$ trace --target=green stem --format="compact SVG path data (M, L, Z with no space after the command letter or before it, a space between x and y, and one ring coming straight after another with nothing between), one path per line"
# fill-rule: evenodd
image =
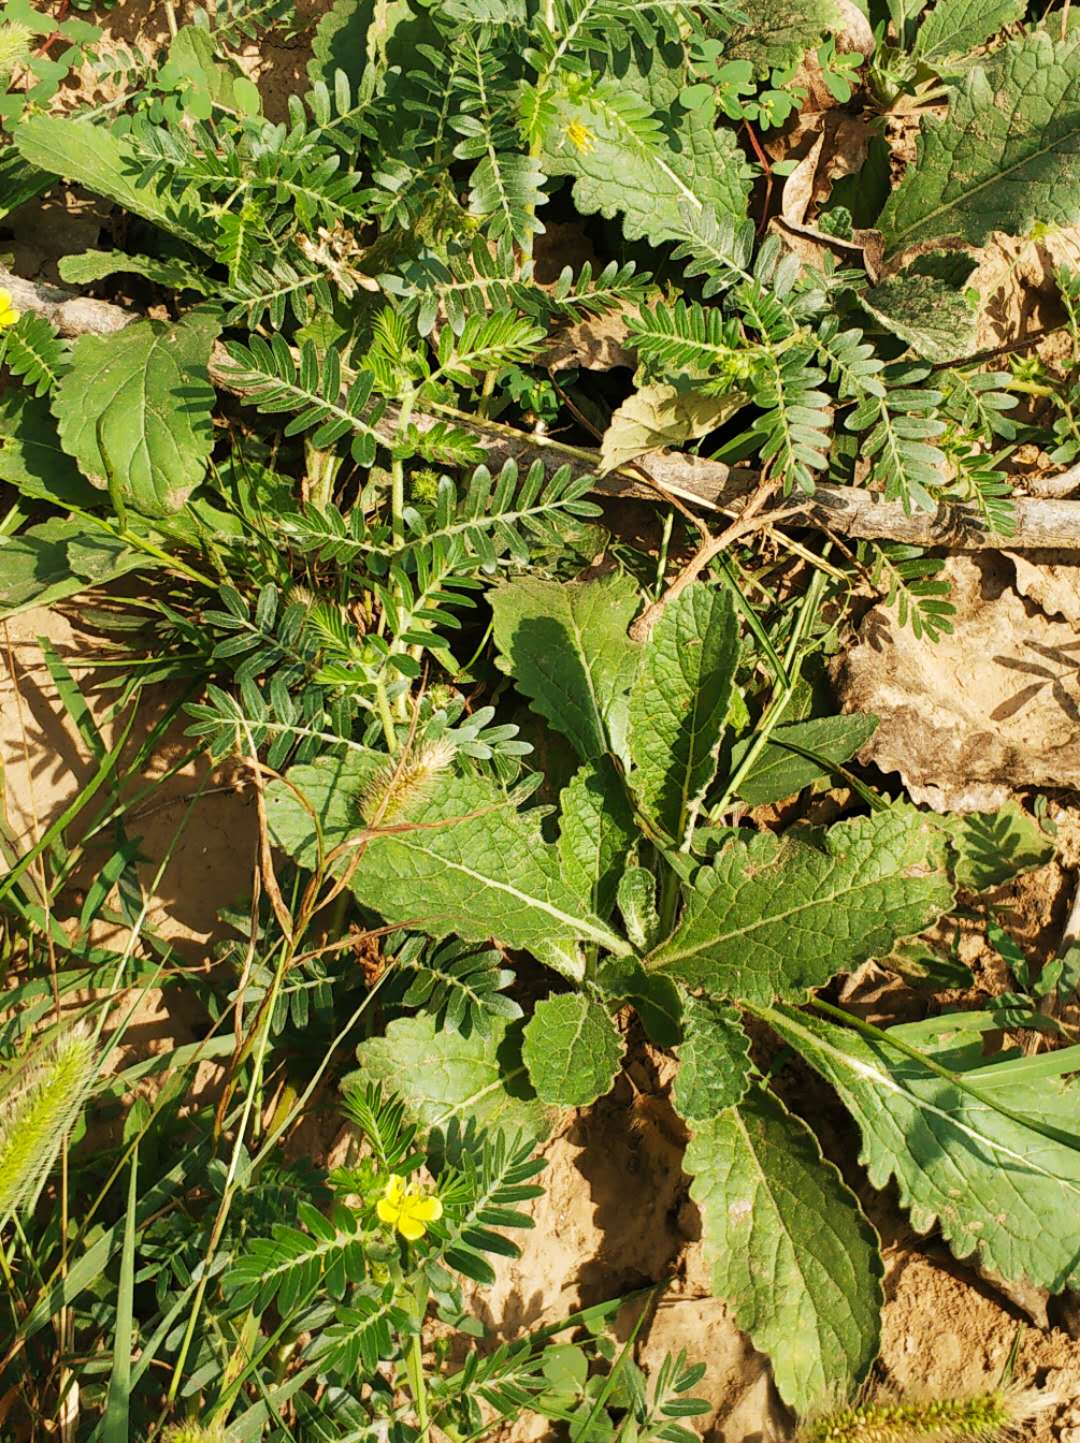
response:
M178 1352L168 1390L166 1406L171 1407L175 1401L212 1269L211 1265L222 1237L233 1198L239 1186L237 1179L241 1153L253 1109L255 1093L259 1090L277 995L292 955L292 948L286 944L282 949L281 959L274 975L255 1052L252 1080L246 1095L220 1203L208 1243L204 1269L192 1305L182 1343Z
M407 1381L413 1400L419 1432L419 1443L430 1443L430 1418L422 1352L423 1346L422 1332L427 1309L428 1291L426 1280L421 1273L416 1280L416 1315L417 1330L409 1339L404 1359Z
M398 748L396 729L383 679L380 677L375 684L375 693L376 705L385 736L388 750L391 755L396 754Z
M494 391L497 374L495 370L485 372L477 408L478 415L484 418L488 418L490 413L490 402Z
M680 891L678 874L669 866L664 864L662 874L660 900L658 909L660 921L660 937L667 937L673 929Z
M397 439L391 464L391 520L392 540L395 547L399 547L404 542L404 458L401 452L400 442L410 422L415 400L415 392L411 384L403 395L397 425Z

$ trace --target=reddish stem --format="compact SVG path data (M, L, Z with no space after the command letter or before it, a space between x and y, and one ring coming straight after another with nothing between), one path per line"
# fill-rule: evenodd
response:
M766 184L762 216L757 228L759 237L764 230L767 221L773 186L773 181L770 162L760 143L750 122L744 120L743 124L745 131L755 155L762 168L765 178Z

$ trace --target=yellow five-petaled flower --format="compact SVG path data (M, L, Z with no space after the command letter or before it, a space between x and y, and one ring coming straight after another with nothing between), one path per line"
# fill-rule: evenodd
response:
M396 1227L399 1233L409 1241L415 1241L423 1237L427 1230L427 1225L442 1216L442 1205L438 1197L423 1194L417 1185L407 1186L405 1178L396 1174L390 1174L383 1196L376 1203L377 1214L384 1223Z
M19 317L19 312L14 308L12 295L6 288L0 287L0 330L14 325Z

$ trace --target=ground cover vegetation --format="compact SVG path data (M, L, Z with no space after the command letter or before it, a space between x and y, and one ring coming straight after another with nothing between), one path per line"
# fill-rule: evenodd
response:
M94 709L53 646L42 657L93 763L87 784L30 846L0 830L0 940L7 988L2 1022L0 1432L120 1439L481 1439L537 1413L571 1440L689 1440L709 1344L645 1377L632 1348L652 1294L614 1298L495 1346L474 1312L544 1185L543 1139L615 1086L629 1048L666 1060L716 1293L770 1363L780 1398L818 1437L985 1436L1010 1423L1006 1392L922 1412L866 1402L821 1421L872 1375L883 1299L879 1237L792 1093L791 1077L817 1076L859 1133L863 1174L962 1259L1054 1292L1077 1286L1077 1045L1057 1013L1080 976L1074 949L1034 974L1013 956L1013 989L976 1011L929 1004L956 981L949 918L988 915L987 893L1052 854L1051 831L1019 806L956 817L924 811L855 763L876 718L833 714L826 676L859 595L876 589L917 636L947 633L952 613L938 551L813 528L816 487L871 490L906 516L956 516L984 535L1013 534L1018 452L1064 468L1080 456L1080 276L1058 267L1059 358L981 344L976 266L998 235L1045 238L1080 222L1080 36L1072 13L995 0L856 6L847 0L700 0L337 0L313 29L307 86L274 121L240 60L244 48L300 25L288 0L226 0L177 18L161 55L102 47L93 19L10 0L0 8L0 202L6 214L75 183L112 214L112 246L63 256L61 281L98 299L78 325L12 279L0 297L0 615L66 604L95 632ZM163 783L145 768L162 738L184 735L171 772L205 755L243 781L259 819L251 888L225 917L212 967L185 966L156 928L135 814ZM861 160L786 231L769 224L800 163L768 152L818 93L867 124ZM873 958L924 989L926 1017L882 1029L838 1005L834 981ZM115 1066L141 997L183 992L205 1023L202 1041ZM749 489L697 511L647 469L657 452L750 474ZM345 1161L330 1168L284 1148L316 1102L353 1126ZM621 534L616 482L652 495L648 544ZM622 379L588 368L587 339L606 325L632 359ZM545 271L544 237L569 224L592 254ZM837 782L845 805L810 821L781 805ZM897 118L919 137L902 162L889 152ZM211 1098L192 1093L196 1067L217 1063Z

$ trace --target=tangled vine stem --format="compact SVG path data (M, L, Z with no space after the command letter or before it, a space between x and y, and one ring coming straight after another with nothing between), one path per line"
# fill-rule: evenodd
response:
M859 488L819 484L812 495L770 498L762 516L775 506L786 520L858 538L892 540L923 546L967 550L996 549L1012 550L1051 549L1080 551L1080 501L1061 499L1062 491L1080 486L1080 468L1074 467L1058 476L1041 480L1038 490L1057 494L1015 498L1015 532L1007 537L986 530L979 512L967 504L943 505L934 512L906 512L900 504ZM656 499L659 491L704 508L738 516L758 487L755 472L673 452L653 453L596 480L596 492ZM52 285L32 282L0 269L0 285L10 292L16 309L33 311L49 319L64 336L113 333L141 317L115 304L81 296ZM524 433L499 423L454 410L454 423L472 431L495 466L510 458L526 467L538 460L551 470L568 463L579 475L598 473L599 452ZM217 388L241 395L224 348L218 344L210 358L209 375ZM389 407L376 428L389 440L398 422L395 409ZM437 416L414 411L410 420L423 431L435 423Z

